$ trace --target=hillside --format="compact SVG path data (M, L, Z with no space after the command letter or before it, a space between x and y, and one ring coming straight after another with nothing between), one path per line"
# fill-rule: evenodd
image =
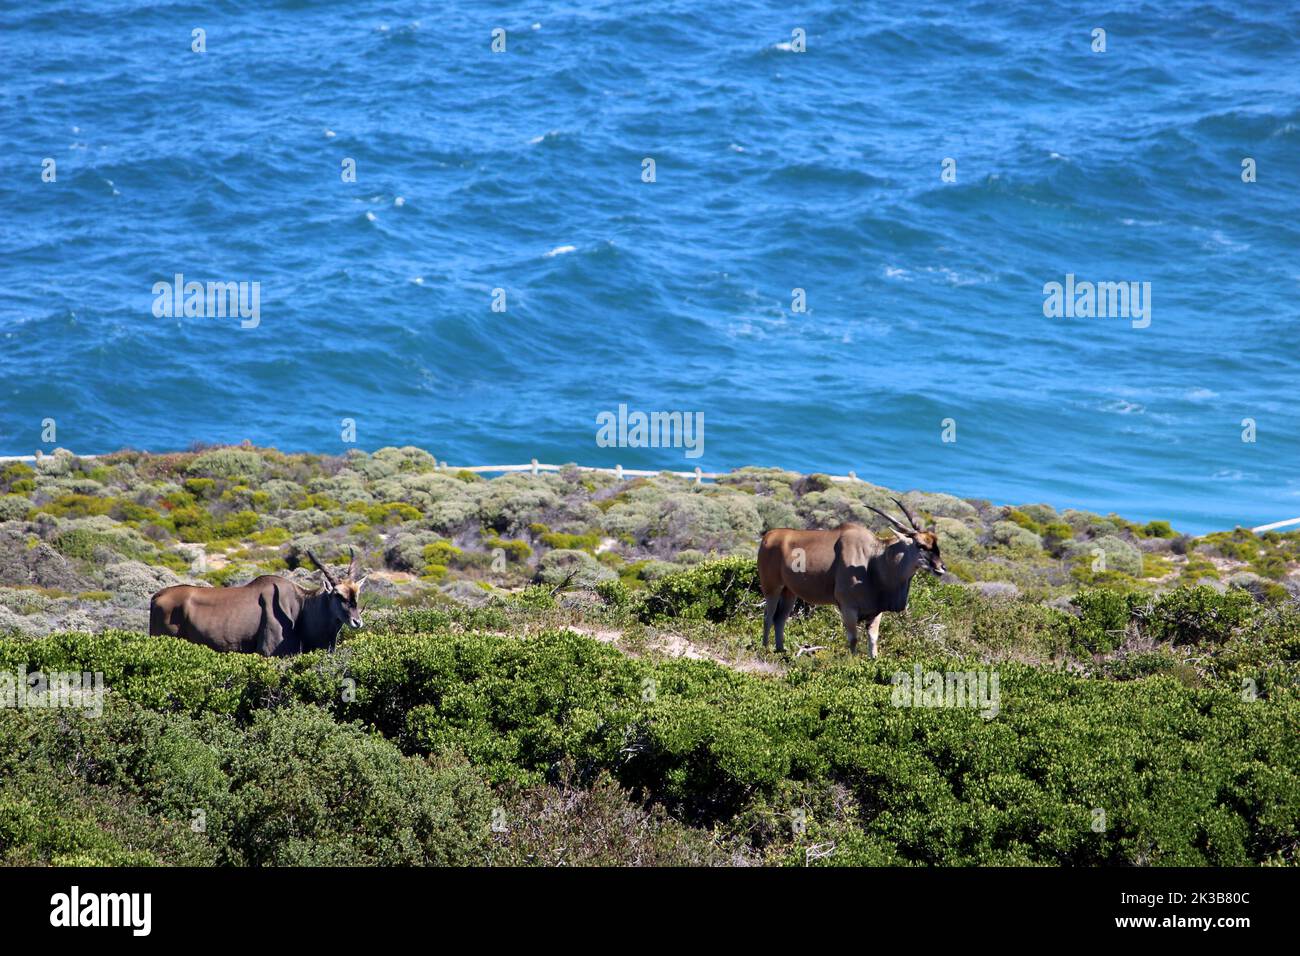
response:
M110 692L102 720L50 709L0 710L0 861L179 863L1044 864L1294 864L1300 822L1300 533L1181 535L1165 524L909 491L903 500L937 526L949 576L917 581L907 614L885 616L879 662L848 657L833 609L806 610L790 621L786 656L763 651L753 555L763 529L883 523L867 506L893 510L888 489L766 469L742 469L708 485L669 477L627 480L583 471L486 479L437 467L433 457L412 447L326 458L244 447L157 456L131 452L85 461L63 453L0 471L0 672L102 671ZM313 579L299 561L307 549L342 564L352 546L370 569L363 630L344 634L338 652L281 660L218 655L178 640L144 637L149 594L176 581L237 584L266 571ZM979 674L996 684L994 706L972 707L898 696L900 675Z
M769 527L832 527L847 519L882 528L868 504L891 512L890 490L869 483L833 484L823 476L744 468L708 485L670 477L618 481L611 475L573 470L559 474L513 474L488 481L472 473L438 470L433 456L412 447L334 457L282 454L268 449L220 448L195 453L152 455L130 452L84 460L61 451L34 464L0 465L0 628L32 633L88 626L141 627L149 593L177 581L238 584L260 573L290 571L306 549L344 563L349 546L364 554L376 599L423 603L446 598L471 603L536 582L586 587L617 579L632 591L712 556L753 556L759 536ZM1300 594L1300 531L1256 537L1241 529L1192 539L1159 522L1137 525L1120 518L1030 504L1013 507L913 490L902 497L911 508L934 520L952 577L986 594L1060 604L1081 586L1098 584L1150 591L1181 584L1232 585L1275 600Z

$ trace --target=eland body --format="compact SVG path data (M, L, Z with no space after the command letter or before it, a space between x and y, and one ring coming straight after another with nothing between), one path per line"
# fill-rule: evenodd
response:
M879 623L884 612L902 612L906 607L912 578L922 567L939 576L945 573L935 529L921 529L914 516L898 499L894 499L910 523L909 527L875 508L870 509L888 520L895 533L894 541L883 541L866 527L850 522L831 530L770 529L763 537L758 550L758 570L765 603L763 643L766 648L772 628L776 632L776 651L784 651L784 626L798 598L812 605L835 605L839 608L850 651L856 654L858 622L867 621L870 657L877 657Z
M240 587L210 588L181 585L164 588L152 596L150 604L150 635L172 635L220 652L258 653L267 656L283 656L321 649L333 650L340 630L346 624L358 629L363 623L357 604L365 577L359 577L358 561L353 553L347 575L340 582L308 551L308 556L323 575L322 588L313 592L284 577L263 575Z

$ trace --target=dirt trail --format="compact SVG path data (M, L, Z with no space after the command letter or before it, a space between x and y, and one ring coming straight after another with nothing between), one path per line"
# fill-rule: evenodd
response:
M780 674L783 669L776 663L752 659L736 659L726 657L699 645L680 635L668 633L657 633L648 642L649 648L672 658L684 658L696 660L709 660L727 667L747 673L766 674ZM615 647L629 656L640 656L635 652L621 645L625 633L616 629L600 629L566 624L563 629L586 636Z

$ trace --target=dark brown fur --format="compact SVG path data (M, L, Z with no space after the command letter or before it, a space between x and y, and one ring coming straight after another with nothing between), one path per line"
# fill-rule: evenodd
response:
M838 605L851 652L857 653L857 622L867 620L871 657L877 656L880 617L886 611L901 612L906 608L912 577L923 566L940 575L944 572L935 531L906 528L890 517L897 535L894 541L882 542L872 531L857 523L846 523L833 530L772 529L764 535L758 550L758 570L765 603L763 642L766 648L770 630L775 627L777 652L784 651L784 626L797 598L814 605Z
M323 588L311 593L289 579L265 574L240 587L212 588L179 585L161 589L150 601L150 634L178 637L220 652L258 653L267 656L282 656L320 649L333 650L339 632L345 623L360 628L362 621L357 605L364 578L356 579L357 566L354 558L346 579L337 582L319 563L325 578Z

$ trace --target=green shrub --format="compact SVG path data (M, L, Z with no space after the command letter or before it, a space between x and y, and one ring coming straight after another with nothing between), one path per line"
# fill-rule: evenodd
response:
M598 583L595 589L597 593L607 605L620 608L627 606L630 600L629 590L621 578L603 581Z
M249 540L257 544L269 547L275 547L289 542L292 537L288 531L280 527L270 527L265 530L249 535Z
M1168 521L1160 520L1153 520L1140 528L1139 532L1142 536L1150 538L1172 539L1178 536Z
M1252 533L1243 529L1238 529L1232 532L1216 532L1205 536L1197 541L1198 550L1209 551L1231 559L1248 562L1255 558L1259 551L1259 543Z
M1043 528L1043 546L1050 554L1059 555L1064 544L1073 538L1074 530L1069 524L1059 521L1051 521Z
M55 549L66 557L81 560L90 560L97 548L102 547L112 549L116 541L115 537L103 533L99 533L83 528L75 528L62 532L56 536L53 542Z
M19 495L26 495L35 489L35 482L36 472L29 466L21 462L11 462L0 468L0 493L7 493Z
M1011 521L999 521L994 524L992 532L994 542L1014 555L1023 556L1032 556L1042 551L1043 543L1041 537L1036 533L1025 528Z
M1127 634L1134 606L1140 596L1107 588L1087 588L1080 591L1071 599L1071 604L1079 611L1079 616L1071 621L1070 634L1072 641L1077 648L1090 653L1103 653L1114 649L1122 643Z
M132 796L68 776L61 768L30 760L25 766L10 769L0 780L0 864L11 866L95 866L212 865L217 859L206 843L185 826L150 816L148 807Z
M517 607L534 610L553 610L558 606L551 588L543 585L531 585L511 595L510 602Z
M447 540L436 540L424 546L421 552L423 561L423 576L434 581L441 581L447 574L450 566L466 567L468 555Z
M185 490L191 494L197 499L209 498L213 497L216 487L216 480L211 478L196 478L187 478L183 483Z
M1143 553L1141 578L1163 578L1176 570L1169 558L1159 553Z
M31 503L26 497L16 494L0 494L0 522L23 519L32 509Z
M761 599L756 559L736 557L702 563L693 567L666 575L652 584L641 597L637 613L642 622L650 623L665 617L707 620L717 622L726 621Z
M489 791L468 767L451 765L437 770L420 760L403 756L390 742L366 733L358 726L336 724L327 713L309 706L261 713L222 764L229 788L229 833L225 836L233 860L251 865L302 866L410 865L464 865L480 861L487 846L493 802Z
M571 534L556 532L546 532L540 535L540 539L548 548L557 549L594 551L599 544L601 536L599 531L582 534Z
M1106 652L1117 648L1131 628L1136 628L1152 640L1169 642L1174 645L1226 642L1237 629L1247 625L1255 615L1256 605L1248 591L1233 588L1221 593L1211 586L1177 587L1152 599L1139 592L1107 588L1084 588L1070 600L1080 613L1070 624L1071 636L1076 646L1090 652Z
M231 515L215 525L212 533L216 539L241 539L249 536L258 528L260 517L254 512L250 511L242 511Z
M532 549L525 541L518 539L503 539L494 535L483 538L483 544L490 552L500 548L505 554L507 560L520 563L526 561L532 554Z
M218 654L188 642L109 630L93 635L72 632L38 638L0 640L0 672L69 671L102 671L107 687L153 710L195 715L208 712L247 717L255 709L275 697L280 681L274 661L256 655Z
M661 798L688 820L703 823L740 814L756 794L777 795L792 781L838 781L860 803L864 832L901 862L1234 863L1271 858L1299 833L1298 749L1275 710L1243 702L1236 693L1195 691L1157 677L1130 684L1098 683L1018 665L1000 665L1003 716L990 721L962 709L900 709L889 706L891 664L876 661L816 672L798 669L779 682L751 677L705 662L679 660L649 667L575 634L557 634L523 642L469 636L452 646L436 639L357 648L350 666L367 698L357 697L360 714L416 749L458 746L497 779L538 780L564 758L590 774L609 767L630 791ZM1239 782L1259 760L1284 771L1264 789ZM1092 809L1106 808L1109 828L1102 835L1091 831ZM1202 834L1206 819L1228 828L1207 845ZM1225 813L1220 794L1226 787L1241 804Z
M59 517L68 518L86 517L109 514L114 504L112 499L77 493L60 495L46 504L38 506L36 510Z
M190 462L187 471L190 475L199 477L222 478L246 482L256 481L262 474L264 467L264 461L261 455L254 451L235 448L220 448L200 454Z
M348 506L347 511L362 514L369 525L382 527L387 525L404 523L421 519L423 515L418 509L404 502L386 502L379 504L369 504L362 502L353 502ZM319 504L309 506L322 507L322 510L332 510ZM338 507L336 502L333 507Z
M63 718L51 711L34 714L26 728L6 726L25 716L0 711L0 764L19 759L28 768L44 766L43 778L71 774L94 792L108 792L129 805L140 805L166 824L172 841L180 841L179 828L201 819L201 837L185 840L192 854L197 839L217 863L241 865L462 865L480 861L486 851L492 798L479 777L462 762L442 757L435 763L402 755L393 744L354 725L336 723L325 711L305 705L257 712L246 728L212 715L201 720L151 713L131 704L113 703L101 719ZM111 842L74 832L58 818L42 817L6 798L0 789L0 854L8 843L25 843L36 858L76 852L80 861L129 866L152 861L141 853L117 851Z
M110 514L115 520L131 525L136 525L149 522L157 523L163 521L163 516L155 509L133 501L117 500L113 504Z
M215 587L230 587L245 583L253 577L255 569L246 564L232 561L222 567L214 570L203 572L198 576Z
M1143 629L1148 635L1157 640L1180 644L1222 643L1230 638L1235 630L1251 620L1256 610L1255 601L1248 592L1234 587L1222 592L1208 586L1203 585L1189 588L1177 588L1162 595L1142 614Z
M616 573L596 560L592 555L584 551L561 549L557 549L544 554L537 566L536 579L539 583L555 586L566 585L578 588L593 588L603 581L616 578Z
M185 505L172 509L169 516L177 535L183 542L198 543L212 540L214 535L211 515L205 510L197 506Z
M1142 555L1134 545L1116 535L1111 534L1085 540L1071 540L1063 544L1064 556L1078 563L1079 569L1090 568L1097 564L1101 573L1113 572L1136 578L1142 572Z
M338 655L311 654L288 661L236 660L178 643L114 635L0 643L0 670L25 665L103 670L120 700L101 721L62 721L52 712L35 739L0 714L0 773L38 754L92 783L144 801L154 815L186 820L195 807L208 809L208 838L221 860L274 863L463 861L476 858L480 815L492 800L450 755L459 752L492 781L535 787L568 765L581 783L610 772L635 798L659 802L691 824L741 828L758 842L776 838L771 821L796 805L816 809L809 831L844 841L837 861L939 864L1216 865L1292 861L1300 832L1300 700L1281 694L1270 700L1245 700L1236 686L1196 688L1159 674L1121 682L1090 679L1009 662L999 663L1000 711L992 720L969 708L892 707L894 662L861 660L832 667L797 667L778 678L747 675L703 660L634 660L601 643L566 630L526 638L443 631L357 636ZM1101 595L1082 612L1101 626L1118 622L1116 599ZM955 660L917 658L925 671L987 667ZM1268 646L1295 639L1294 622L1277 620ZM351 721L373 727L414 757L404 757ZM151 714L128 702L148 700L168 712ZM1091 828L1096 807L1106 811L1106 829ZM338 693L345 674L356 695Z
M1041 535L1043 531L1043 526L1023 510L1012 509L1007 512L1005 520L1009 521L1024 529L1036 534Z
M941 550L946 557L953 555L969 556L978 550L979 539L977 534L963 522L957 519L945 517L938 517L934 523L939 537Z
M1207 559L1190 555L1180 574L1180 581L1190 585L1198 583L1201 579L1220 580L1220 575L1216 566Z

